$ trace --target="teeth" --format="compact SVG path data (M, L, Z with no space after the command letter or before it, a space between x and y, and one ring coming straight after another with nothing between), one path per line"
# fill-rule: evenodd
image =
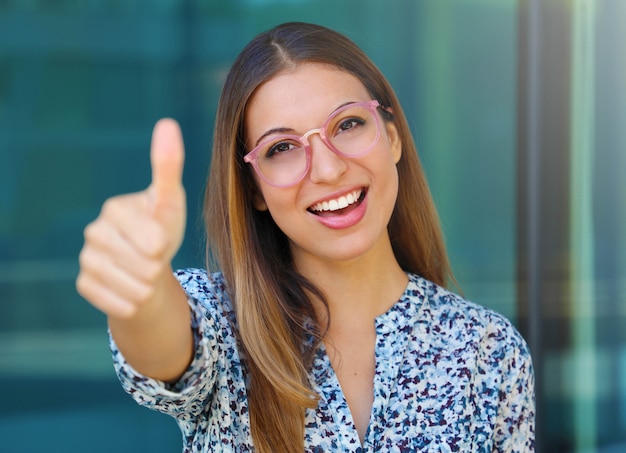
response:
M324 201L316 204L311 207L311 210L317 212L330 211L330 212L345 208L354 203L358 200L361 195L361 189L358 189L344 196L342 196L336 199Z

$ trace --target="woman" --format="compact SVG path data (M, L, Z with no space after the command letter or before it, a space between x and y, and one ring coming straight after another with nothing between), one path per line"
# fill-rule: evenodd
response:
M171 261L182 241L185 221L185 198L182 180L183 145L177 125L170 119L156 125L151 150L153 181L146 191L106 201L101 214L86 230L77 285L80 294L108 315L114 361L121 382L139 403L175 416L184 434L184 451L330 452L337 451L534 451L533 375L530 357L523 339L504 318L442 289L452 279L437 217L401 105L383 75L353 42L323 26L288 22L258 36L239 54L225 82L217 113L212 164L205 200L208 252L222 271L184 270L172 274Z

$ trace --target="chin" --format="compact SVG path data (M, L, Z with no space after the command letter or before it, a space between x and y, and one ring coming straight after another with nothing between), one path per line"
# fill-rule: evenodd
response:
M347 237L326 243L324 247L308 247L304 248L292 245L292 252L295 260L311 259L322 263L335 264L354 262L363 259L367 259L368 257L381 256L376 252L378 248L377 245L379 241L373 241L365 239L361 240L351 237ZM295 255L302 255L299 259Z

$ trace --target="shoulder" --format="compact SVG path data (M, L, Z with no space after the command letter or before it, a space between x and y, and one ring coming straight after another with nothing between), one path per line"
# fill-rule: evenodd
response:
M219 272L209 273L203 269L191 268L175 270L175 275L188 297L199 305L206 309L221 311L229 315L232 313L233 309L223 274Z
M410 275L410 286L412 285L417 296L422 299L419 318L423 320L428 320L429 329L437 336L448 341L464 343L470 342L503 352L507 351L530 355L525 341L511 321L501 314L493 310L469 300L447 289L416 275Z
M226 293L226 285L223 275L219 272L209 274L206 270L195 268L187 268L185 269L180 269L175 271L175 275L181 285L188 293L200 294L213 293Z

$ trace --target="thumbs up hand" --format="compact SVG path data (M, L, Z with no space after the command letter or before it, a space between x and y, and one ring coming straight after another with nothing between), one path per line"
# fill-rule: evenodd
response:
M162 119L156 125L153 132L151 150L152 181L148 188L141 192L113 197L105 202L98 218L85 228L85 242L79 258L80 270L76 283L78 292L93 305L112 318L131 319L146 307L164 299L163 292L171 286L171 261L177 252L183 240L186 220L186 200L182 180L184 149L181 133L177 123L170 119Z
M151 154L152 182L147 190L150 198L150 207L152 216L163 228L167 236L164 253L171 260L175 255L183 241L186 218L186 200L182 181L184 158L184 147L179 125L172 119L162 119L155 126L152 137Z

